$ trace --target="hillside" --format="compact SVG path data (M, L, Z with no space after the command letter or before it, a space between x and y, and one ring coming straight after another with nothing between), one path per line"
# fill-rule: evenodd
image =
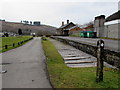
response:
M0 28L0 31L6 32L4 31L9 32L13 32L17 33L18 31L18 29L20 29L24 32L27 32L28 31L36 33L36 35L55 35L56 33L56 27L54 27L46 25L34 26L36 25L29 25L21 23L17 23L11 22L0 21L0 26L3 28Z

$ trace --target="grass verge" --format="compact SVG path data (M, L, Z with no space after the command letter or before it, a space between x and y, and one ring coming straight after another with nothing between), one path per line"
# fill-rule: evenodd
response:
M117 70L104 67L104 81L99 83L96 83L96 69L95 67L87 68L70 68L65 65L63 59L56 49L54 45L48 40L44 41L44 39L42 42L44 51L47 58L47 62L49 74L52 85L53 83L54 88L118 88L119 84L118 83L119 71Z
M113 38L101 37L101 39L105 39L112 40L120 40L120 39L114 38Z
M30 36L18 36L16 37L0 37L0 43L1 41L0 46L0 53L3 52L10 50L14 48L16 48L20 46L21 46L27 42L25 42L19 45L17 43L28 39L32 37ZM6 45L11 45L7 47L9 48L7 49L4 48L2 47ZM15 43L15 46L13 48L12 44Z

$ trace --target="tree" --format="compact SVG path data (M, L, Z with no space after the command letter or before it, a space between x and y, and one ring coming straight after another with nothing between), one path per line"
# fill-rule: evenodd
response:
M32 21L30 21L31 26L32 25Z
M22 35L22 30L20 29L18 29L18 34L21 35Z
M26 24L29 24L29 21L26 21Z
M9 37L9 35L6 31L6 33L4 33L5 37Z

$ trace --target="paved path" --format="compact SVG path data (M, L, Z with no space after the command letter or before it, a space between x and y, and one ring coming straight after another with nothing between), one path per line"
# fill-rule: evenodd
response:
M59 36L61 38L72 40L79 42L88 43L89 44L96 45L98 40L100 39L96 38L87 38L73 37L65 37L67 36L63 37ZM116 51L120 51L120 46L119 48L120 40L115 40L102 39L103 40L104 40L105 44L105 48L109 49L110 50Z
M51 86L47 77L46 71L45 56L44 56L42 47L41 43L41 39L38 37L37 37L33 40L31 41L22 46L12 50L6 52L2 54L2 58L3 62L1 62L5 65L3 65L3 69L7 70L7 73L2 74L2 84L3 88L51 88Z

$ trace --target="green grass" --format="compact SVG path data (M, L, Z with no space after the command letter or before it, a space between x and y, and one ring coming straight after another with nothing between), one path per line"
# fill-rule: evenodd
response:
M105 39L116 40L120 40L120 39L114 38L113 38L101 37L101 39Z
M0 37L0 52L4 52L17 47L18 47L17 43L22 41L25 40L29 39L31 36L18 36L16 37ZM6 45L12 45L8 47L8 49L4 49L6 48L2 47ZM15 47L12 46L13 43L17 44L15 46ZM23 42L22 46L24 44ZM20 44L19 46L21 46Z
M107 68L104 67L104 81L99 83L96 83L96 69L95 67L89 68L70 68L65 65L63 59L58 52L53 44L48 40L46 41L42 41L45 54L47 58L47 62L48 68L50 79L55 89L56 88L118 88L118 76L119 78L118 73L119 73L118 70Z

